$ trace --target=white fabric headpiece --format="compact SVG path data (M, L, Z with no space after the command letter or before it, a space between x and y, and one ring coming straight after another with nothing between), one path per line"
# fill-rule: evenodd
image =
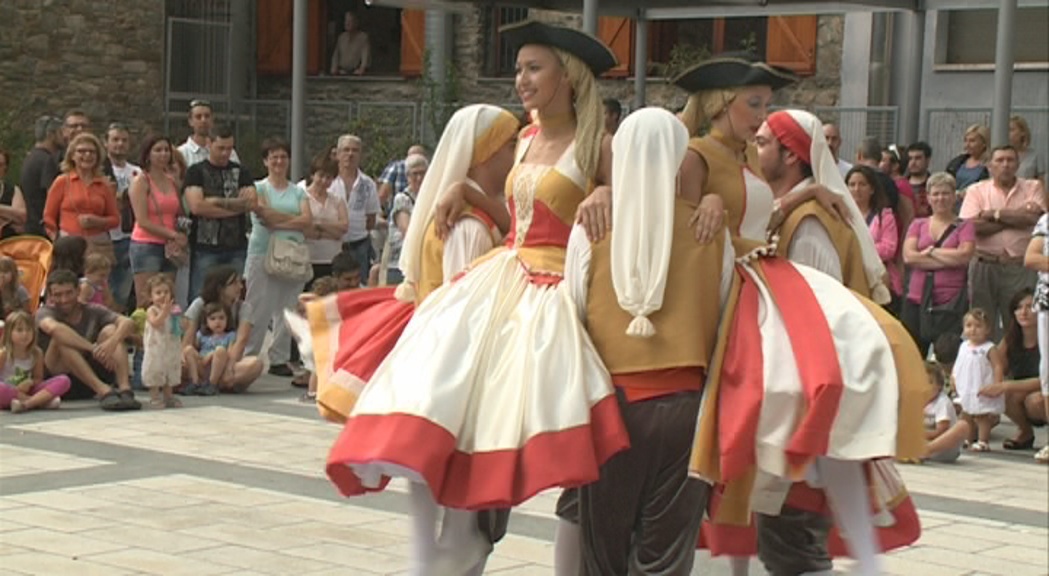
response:
M499 107L485 104L476 104L463 107L455 112L446 125L420 188L405 237L399 263L405 279L395 292L398 299L408 301L414 300L414 287L421 273L422 251L426 231L433 218L435 208L445 193L455 184L466 179L469 168L484 161L516 134L520 122L511 113Z
M822 122L814 115L806 111L792 109L774 112L773 115L786 114L811 141L809 150L810 164L815 182L825 187L842 198L851 215L851 226L861 248L863 265L873 300L880 304L889 303L890 294L883 281L885 268L878 254L864 217L860 212L846 184L824 136ZM770 127L775 123L781 131L789 125L770 116L769 121Z
M624 120L613 138L611 264L612 279L619 305L634 317L627 330L628 336L651 337L656 332L647 315L662 308L672 242L677 175L687 150L689 132L674 115L661 108L650 107L635 111Z

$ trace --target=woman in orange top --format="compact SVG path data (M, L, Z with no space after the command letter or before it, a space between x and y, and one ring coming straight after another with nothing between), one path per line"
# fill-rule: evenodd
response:
M107 231L119 225L119 215L114 191L109 182L102 174L104 151L101 141L93 134L83 133L76 136L69 145L62 165L63 173L53 183L49 190L44 211L44 225L49 236L53 239L60 235L81 236L88 240L89 248L98 247L112 252L112 245Z

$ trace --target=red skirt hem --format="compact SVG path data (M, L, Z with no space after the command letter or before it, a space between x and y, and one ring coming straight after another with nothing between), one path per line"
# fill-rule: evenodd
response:
M629 447L628 435L622 423L616 395L610 395L591 407L590 423L568 429L537 434L515 449L468 453L456 449L454 435L436 423L419 416L403 414L358 415L349 420L331 450L326 468L328 476L344 497L382 490L389 478L384 477L379 487L365 487L351 466L386 463L413 471L428 484L438 504L448 507L471 510L512 507L524 502L539 492L554 487L577 487L597 480L600 466L614 454Z

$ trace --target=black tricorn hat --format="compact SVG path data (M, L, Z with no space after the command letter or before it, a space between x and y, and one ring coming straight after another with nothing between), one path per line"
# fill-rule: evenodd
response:
M575 56L587 65L596 77L617 65L617 61L613 53L605 44L596 38L580 30L555 26L533 20L526 20L501 27L499 31L516 50L527 44L545 45L563 50Z
M691 93L706 90L715 90L746 86L769 86L773 89L778 89L797 81L798 79L793 73L785 69L773 66L759 60L753 54L742 52L732 52L718 55L695 65L681 73L673 80L673 84Z

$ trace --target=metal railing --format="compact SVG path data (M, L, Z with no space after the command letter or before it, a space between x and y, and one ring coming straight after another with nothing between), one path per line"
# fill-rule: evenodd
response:
M922 134L927 134L927 141L933 149L932 171L942 170L952 158L963 152L964 135L967 128L975 124L981 124L990 127L992 108L935 108L926 110ZM1049 153L1049 107L1013 107L1012 114L1024 117L1030 127L1032 134L1030 146L1039 157L1039 163L1044 169Z
M893 106L873 106L844 108L832 107L814 107L809 110L825 122L834 122L838 127L843 141L838 155L850 163L855 159L857 148L865 138L876 137L883 147L896 142L898 131L898 108Z

